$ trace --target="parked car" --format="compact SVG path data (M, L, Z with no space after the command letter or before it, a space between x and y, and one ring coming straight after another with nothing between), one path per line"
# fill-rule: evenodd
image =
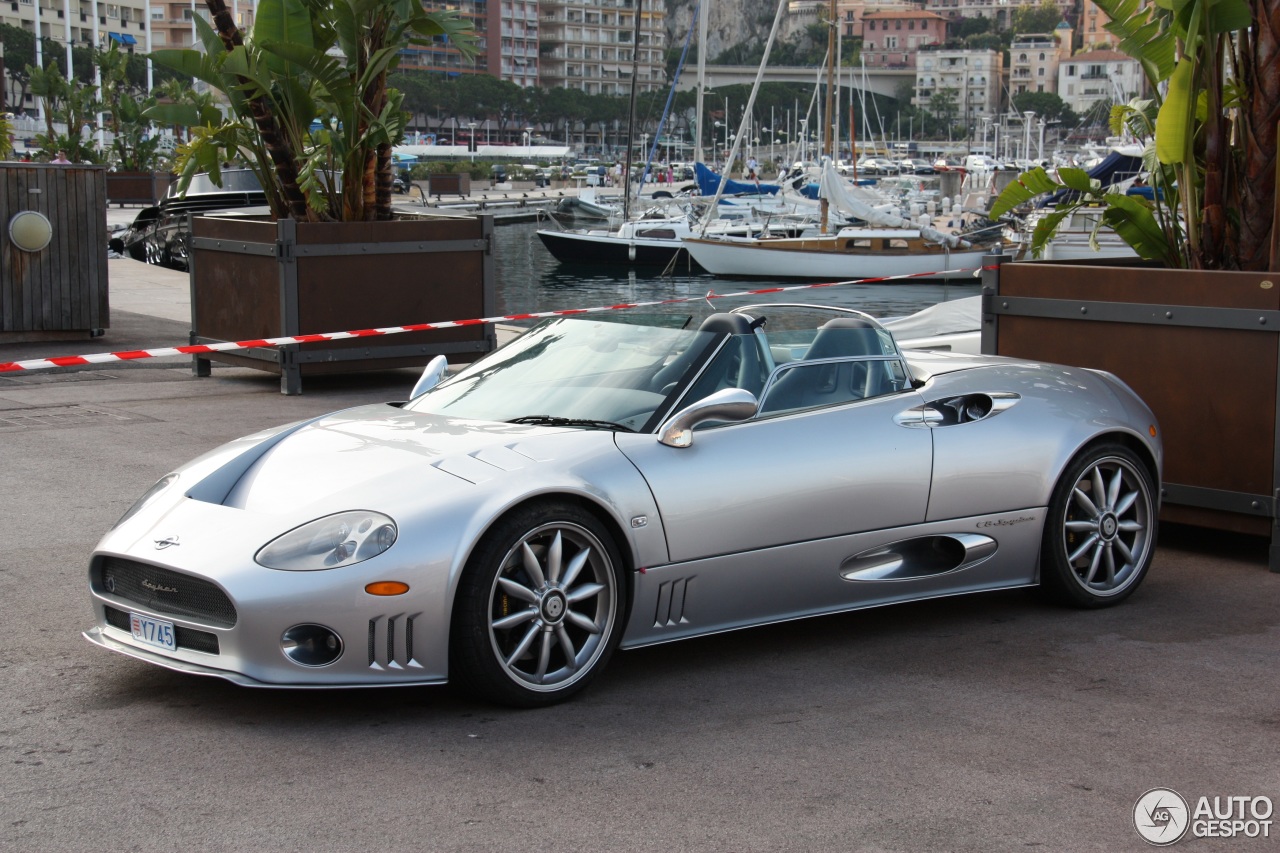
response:
M94 620L85 637L99 646L159 666L251 686L346 687L457 682L489 700L517 706L545 705L568 698L601 674L614 651L802 617L971 592L1037 586L1057 601L1084 608L1117 604L1136 590L1152 563L1163 451L1153 413L1112 374L990 356L903 350L880 322L847 309L768 305L711 315L695 329L568 316L548 320L447 379L443 356L430 364L407 401L364 406L266 430L207 453L161 478L106 534L91 556L87 579Z

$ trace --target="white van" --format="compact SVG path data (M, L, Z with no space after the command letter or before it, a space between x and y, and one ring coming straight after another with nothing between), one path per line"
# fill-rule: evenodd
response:
M965 157L964 162L964 168L968 171L993 171L997 169L999 165L997 161L992 158L985 155L978 155L970 154Z

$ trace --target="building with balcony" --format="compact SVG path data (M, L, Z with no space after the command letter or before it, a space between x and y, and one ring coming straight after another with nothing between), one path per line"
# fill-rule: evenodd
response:
M951 21L967 18L984 17L992 20L996 29L1009 29L1012 25L1012 15L1014 10L1020 6L1033 4L1035 0L924 0L924 9L942 16ZM1076 0L1053 0L1063 18L1073 18L1076 6Z
M1111 50L1090 50L1061 61L1058 74L1058 94L1074 112L1082 115L1101 105L1123 103L1141 95L1145 89L1145 79L1139 62L1121 53Z
M206 21L211 20L206 5L202 2L193 3L189 0L150 0L150 18L153 49L198 47L200 43L193 19L196 14ZM228 0L228 5L237 24L243 31L251 30L258 0Z
M911 103L918 107L931 110L937 109L935 95L950 94L955 109L954 120L970 128L975 120L994 117L1000 113L1003 67L1003 54L998 50L924 49L919 52L916 62L915 92Z
M560 87L578 89L590 94L629 94L631 85L633 55L638 57L637 76L638 92L654 91L665 87L665 6L655 0L543 0L540 4L540 85L547 88ZM638 3L640 7L640 31L638 45L635 36L636 12Z
M922 3L917 0L837 0L837 18L840 22L841 34L844 39L862 38L864 34L864 18L866 14L880 12L896 12L921 11Z
M78 0L3 0L0 4L0 22L32 32L36 31L37 11L39 16L39 30L44 39L45 63L49 61L49 50L64 51L68 42L73 47L98 46L104 48L113 42L126 51L147 52L147 0L127 0L112 3L100 2L96 4ZM19 90L6 78L5 104L8 109L34 115L37 107L35 97L28 93L18 104Z
M1009 90L1011 96L1029 92L1057 92L1059 66L1061 58L1070 56L1070 26L1050 34L1031 34L1015 35L1012 40L1010 51ZM1059 40L1059 31L1065 36L1065 43Z
M868 68L917 68L917 51L924 47L940 45L945 41L947 20L935 13L913 10L900 10L865 12L862 17L863 30L861 34L863 39L862 55Z
M1105 25L1110 22L1110 17L1091 0L1082 0L1080 17L1078 25L1081 41L1082 49L1086 50L1095 49L1117 50L1120 39L1106 30Z

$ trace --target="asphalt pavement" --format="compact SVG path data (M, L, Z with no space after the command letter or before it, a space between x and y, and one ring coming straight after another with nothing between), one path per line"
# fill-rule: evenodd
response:
M92 647L79 634L89 626L86 561L98 538L145 489L174 466L236 436L341 407L402 397L414 378L412 370L307 379L302 396L286 397L269 373L216 365L210 378L193 377L187 359L174 358L0 376L0 474L7 556L0 563L5 639L0 648L0 851L174 850L717 851L1145 850L1134 824L1134 803L1151 788L1169 787L1194 806L1200 796L1280 798L1280 576L1267 571L1265 541L1166 526L1149 577L1128 603L1091 613L1050 607L1023 591L941 600L790 623L617 654L602 677L575 701L545 710L517 712L476 703L446 687L328 692L253 690L167 671ZM0 345L0 361L172 345L186 341L185 276L123 260L110 262L111 326L100 339ZM1183 839L1179 849L1244 851L1275 849L1277 826L1269 838Z

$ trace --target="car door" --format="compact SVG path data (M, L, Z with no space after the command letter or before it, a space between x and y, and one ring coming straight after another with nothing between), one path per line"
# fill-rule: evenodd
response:
M905 428L894 420L903 411L923 404L915 391L903 391L871 399L770 416L698 430L690 447L675 448L660 444L652 434L617 434L618 446L644 476L655 496L667 538L670 560L674 563L837 537L856 532L900 527L922 522L926 515L932 465L931 431Z

